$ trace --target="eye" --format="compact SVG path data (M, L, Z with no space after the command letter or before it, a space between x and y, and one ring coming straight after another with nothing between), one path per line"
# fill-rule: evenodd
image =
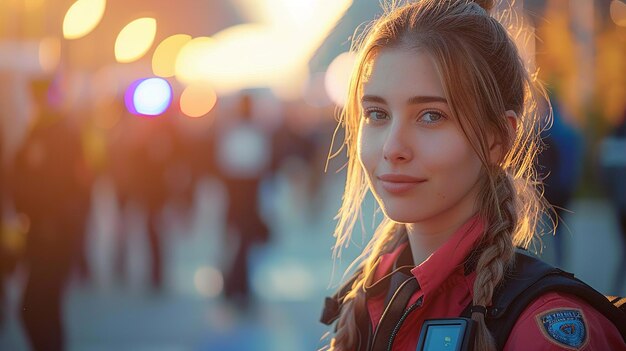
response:
M442 113L435 111L427 111L423 113L419 119L419 121L424 123L427 124L433 124L439 122L446 117Z
M384 111L380 109L372 108L367 108L369 109L365 109L363 114L364 118L370 121L378 121L385 120L389 118L388 114Z

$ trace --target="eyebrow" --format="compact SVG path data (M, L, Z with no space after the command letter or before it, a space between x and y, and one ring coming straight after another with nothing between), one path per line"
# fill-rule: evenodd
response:
M447 100L445 98L437 96L415 96L407 99L407 104L419 104L435 102L447 103ZM386 100L380 96L370 95L364 95L361 100L361 102L369 102L386 104Z

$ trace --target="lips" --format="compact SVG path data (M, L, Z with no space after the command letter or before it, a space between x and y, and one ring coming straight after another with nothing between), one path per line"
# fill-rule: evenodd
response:
M401 194L409 191L413 189L420 184L426 181L426 179L414 177L406 175L398 174L384 174L377 177L378 178L383 189L389 193L394 194Z

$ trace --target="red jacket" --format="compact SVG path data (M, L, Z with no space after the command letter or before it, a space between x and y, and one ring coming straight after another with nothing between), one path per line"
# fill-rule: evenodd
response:
M410 313L394 339L393 350L415 350L423 321L427 319L440 318L457 318L471 302L473 295L473 284L477 273L465 274L464 263L482 232L482 224L474 217L465 224L443 245L424 262L410 271L418 281L420 288L412 297L407 305L411 305L419 299L423 297L422 305ZM521 315L514 327L505 346L504 351L531 350L626 350L626 345L615 326L605 317L591 306L575 297L556 293L547 293L530 304ZM391 271L408 243L405 243L392 252L384 255L379 259L374 276L373 285ZM373 331L375 330L385 308L386 291L375 294L368 294L367 306ZM574 328L576 332L564 332L558 327L567 327Z

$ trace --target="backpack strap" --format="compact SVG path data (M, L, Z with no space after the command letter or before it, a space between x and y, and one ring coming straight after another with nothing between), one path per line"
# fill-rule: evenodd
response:
M359 268L337 291L333 296L325 298L324 306L322 312L320 319L321 322L326 325L330 325L338 319L341 309L342 303L345 297L352 288L352 286L363 270Z
M408 278L411 276L410 271L413 267L412 255L408 244L394 263L392 271L381 278L372 287L364 286L366 292L370 291L377 294L381 292L387 291L387 296L385 300L385 305L388 303L395 289L389 289L389 285L397 287ZM329 325L336 321L339 316L345 296L348 294L357 278L363 273L363 267L359 266L353 274L336 292L333 296L325 298L324 306L320 320L324 324Z
M515 258L515 264L504 280L497 288L492 299L492 305L488 309L486 316L486 324L496 341L497 349L503 349L508 337L519 317L529 304L542 295L549 292L558 292L578 297L585 301L608 318L617 328L626 341L626 313L618 308L606 297L588 285L576 278L572 274L552 266L518 249ZM461 315L470 318L469 305ZM626 299L617 297L616 302L621 302L624 309Z
M609 301L611 303L616 307L626 314L626 297L614 296L606 296L606 297Z

